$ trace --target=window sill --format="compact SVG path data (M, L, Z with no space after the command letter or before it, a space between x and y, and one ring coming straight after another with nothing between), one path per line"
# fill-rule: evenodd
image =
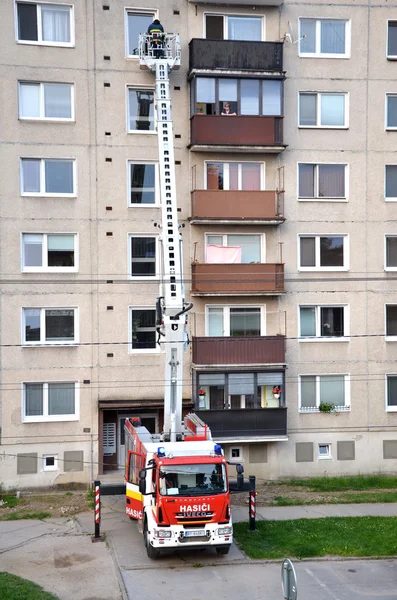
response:
M143 349L141 350L129 350L128 353L130 355L138 355L147 354L158 355L162 353L161 349Z
M48 468L42 469L42 471L43 473L48 472L54 472L59 471L59 468L57 467L55 468Z
M332 456L318 456L318 460L332 460Z
M389 55L386 57L388 61L395 61L397 60L397 56L393 55L390 55L389 57Z
M397 127L387 127L386 126L385 131L397 131Z
M300 407L299 409L299 413L302 414L316 414L321 413L328 414L344 412L350 412L352 407L348 406L339 406L341 407L336 406L334 410L327 413L323 411L321 411L317 408L310 408L312 407L304 408ZM396 412L397 410L397 405L396 407Z
M73 193L74 194L69 194L65 193L65 194L60 193L56 194L49 194L31 193L23 192L22 194L21 192L21 197L26 198L42 198L46 199L47 198L51 199L56 198L77 198L77 194Z
M70 273L78 273L78 269L76 268L65 267L63 268L40 268L30 267L26 268L26 267L20 271L23 273L44 273L48 274L53 273L63 273L61 274Z
M391 407L387 406L386 408L386 412L397 412L397 406L393 407Z
M323 202L321 203L330 202L346 203L349 201L348 198L331 198L319 197L315 197L313 198L298 198L299 203L300 202Z
M22 342L21 347L26 348L44 348L65 347L63 348L70 347L78 347L79 343L74 341L73 342L67 343L63 342L55 343L57 342L49 343L42 342L32 343Z
M385 197L384 200L386 202L397 202L397 197Z
M75 48L75 43L73 42L57 42L43 41L25 40L21 40L17 39L16 41L19 45L42 46L48 47L71 48Z
M155 284L155 283L159 283L159 277L157 276L137 276L129 275L129 280L132 281L138 282L141 281L150 281Z
M151 135L157 135L157 130L127 130L127 134L134 134Z
M22 117L20 116L18 120L22 122L41 123L45 122L60 123L75 124L76 122L74 118L56 118L34 117Z
M346 267L302 267L298 266L298 271L301 272L331 272L335 271L342 272L348 272L350 268Z
M305 343L320 342L322 343L327 342L350 342L350 337L344 336L337 337L333 336L325 337L326 336L320 337L316 337L312 336L314 337L309 337L305 338L303 337L299 338L299 342Z
M303 58L322 59L340 59L344 60L349 59L352 57L348 54L326 54L304 53L300 53L298 54L299 58Z
M151 208L155 208L157 209L161 207L160 203L155 203L157 204L128 204L127 207L130 208L144 208L146 209Z
M74 421L79 421L79 415L60 415L58 416L52 416L44 417L46 416L36 417L22 417L22 423L27 423L25 424L34 423L57 422Z
M388 342L397 342L397 336L385 336L385 341Z
M300 129L311 129L340 130L348 130L350 126L344 125L339 125L341 126L335 125L331 126L319 125L306 125L308 126L302 125L298 125L299 130Z

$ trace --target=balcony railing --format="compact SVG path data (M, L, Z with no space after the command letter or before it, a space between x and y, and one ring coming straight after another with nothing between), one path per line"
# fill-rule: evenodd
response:
M283 68L283 42L277 42L243 41L237 40L223 40L203 39L193 38L189 44L189 71L198 70L215 70L219 69L269 72L282 72Z
M194 411L210 427L213 438L217 441L223 438L234 437L243 437L245 438L263 436L264 437L283 436L287 435L287 407L281 407L279 408L242 409Z
M282 223L284 219L282 212L283 208L282 204L282 195L275 191L266 190L261 191L211 190L194 190L191 196L192 200L191 219L191 223L208 223L219 221L223 223L228 222L239 224L251 224L259 221L263 224L267 223L272 224Z
M192 357L194 365L236 365L265 364L285 364L285 336L260 336L238 337L193 337L192 344Z
M228 295L232 294L243 295L276 295L284 293L284 265L278 263L274 264L268 263L244 263L218 264L192 263L192 283L191 292L195 294L212 295Z
M214 150L233 151L237 150L251 152L269 152L278 153L284 150L283 139L283 117L271 116L243 116L239 115L227 117L220 115L207 115L195 114L191 119L191 140L190 149L198 151L210 151L212 146Z

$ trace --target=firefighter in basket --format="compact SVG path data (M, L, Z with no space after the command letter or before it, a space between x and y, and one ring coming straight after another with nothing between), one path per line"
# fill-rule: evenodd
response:
M155 19L148 27L147 33L150 37L150 46L153 51L153 58L164 58L164 44L165 38L164 29L162 25L158 19Z

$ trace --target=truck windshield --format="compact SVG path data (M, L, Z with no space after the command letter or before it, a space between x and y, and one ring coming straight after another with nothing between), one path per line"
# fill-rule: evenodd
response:
M179 495L186 496L195 496L225 493L227 490L227 483L225 466L219 463L215 464L194 464L165 466L161 469L159 474L160 488L160 494L169 496Z

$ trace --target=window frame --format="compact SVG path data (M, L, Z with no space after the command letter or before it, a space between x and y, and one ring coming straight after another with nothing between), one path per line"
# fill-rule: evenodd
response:
M67 198L76 198L78 194L77 189L77 162L75 158L67 157L63 158L35 157L25 157L20 157L20 195L23 197L34 197ZM45 162L48 161L59 161L64 162L68 161L72 163L73 185L73 193L48 193L44 191L45 183ZM23 191L23 186L24 182L23 175L23 160L35 160L40 161L40 192L27 192Z
M79 234L74 232L49 232L25 231L21 233L21 273L76 273L79 269ZM74 267L48 267L48 236L52 235L74 235ZM43 261L43 266L24 266L24 235L41 235L43 239L42 244L42 255Z
M125 22L124 26L125 42L125 60L139 60L139 54L135 55L131 55L128 53L129 47L129 41L128 18L128 14L132 13L145 15L152 16L152 21L159 17L159 9L141 8L125 7L124 12L124 16Z
M298 246L297 250L298 264L298 272L316 272L330 272L334 271L345 272L349 271L349 234L343 233L329 233L331 234L323 233L319 234L301 233L303 234L298 234L297 239ZM343 246L343 260L344 264L342 267L334 266L327 267L317 266L320 257L320 239L323 237L342 237L344 241ZM301 261L300 242L301 238L315 238L315 258L316 266L305 267L300 265Z
M161 206L160 199L160 192L159 169L159 162L152 160L143 160L127 159L127 208L157 208ZM155 173L155 204L134 204L130 202L131 192L131 170L130 166L134 164L141 165L154 165Z
M58 454L44 454L42 457L42 471L45 472L57 471L59 470L58 461ZM48 458L54 458L54 466L47 466L46 463L46 459Z
M389 97L393 97L397 98L397 92L386 92L385 95L385 130L388 131L397 131L397 125L393 126L388 126L388 99Z
M69 11L70 37L70 42L56 42L39 40L19 40L18 35L19 31L18 10L17 6L22 0L14 0L14 8L15 40L17 44L40 46L62 47L67 48L75 48L75 23L74 4L65 4L47 0L42 1L40 0L23 0L22 4L32 4L36 5L37 15L37 38L42 37L42 26L41 6L44 5L68 7Z
M332 376L344 377L345 401L345 406L335 406L336 412L351 412L351 385L350 387L351 377L350 373L322 373L320 374L306 373L298 375L298 407L299 413L305 414L320 413L319 406L321 402L320 391L320 378ZM316 407L302 407L302 392L301 387L302 377L316 377Z
M244 458L243 447L244 446L230 445L227 452L228 456L228 462L234 464L240 464L244 462ZM232 456L232 450L238 450L239 452L239 457L236 457L238 458Z
M397 239L397 233L395 234L385 234L384 237L385 242L384 245L384 270L387 271L394 272L392 271L397 271L397 263L396 266L387 266L387 242L388 238L393 238Z
M252 308L259 309L260 313L260 330L259 337L266 336L266 327L267 323L266 316L266 305L232 304L233 305L214 304L205 305L205 337L218 337L216 336L210 336L209 331L209 317L211 308L215 308L222 309L223 315L224 332L222 337L230 338L230 315L230 309L239 308L237 309L246 308Z
M333 304L314 304L306 303L304 304L298 304L298 334L299 342L305 343L316 342L324 343L325 342L350 342L350 305L341 303ZM321 308L343 308L344 336L330 336L328 337L320 335L321 331ZM301 328L300 309L302 308L315 308L315 320L316 336L301 336Z
M387 307L391 306L395 306L397 309L397 302L393 303L394 302L389 302L384 304L384 313L385 333L385 341L388 342L396 342L397 340L397 334L395 335L388 335L387 332Z
M21 121L36 121L68 123L75 123L75 87L74 83L65 82L45 81L44 82L36 81L18 80L18 119ZM44 88L45 84L57 84L70 86L71 114L71 118L55 117L45 117ZM39 97L40 111L40 116L34 117L21 116L21 85L39 85L40 87Z
M319 91L315 90L298 90L298 116L297 120L299 129L314 129L345 130L349 129L349 92L330 91L324 90ZM333 95L344 96L344 105L345 125L322 125L318 123L321 116L321 99L322 95ZM317 125L300 125L300 111L301 95L306 95L309 94L316 94L316 109Z
M388 383L389 377L392 377L397 378L397 373L386 373L385 376L385 411L388 412L397 412L397 405L389 405L388 402Z
M69 381L61 380L39 380L37 381L23 381L21 385L22 400L21 405L21 421L24 423L51 422L80 421L80 382L76 380L67 380ZM52 415L48 415L48 384L52 384L55 383L63 383L74 384L75 388L75 395L74 399L75 403L75 410L74 414ZM43 415L33 416L26 416L26 384L43 384Z
M250 160L242 160L238 161L234 160L227 161L219 160L221 161L208 159L204 161L204 174L203 172L204 181L203 190L208 190L207 183L207 172L208 164L214 163L219 164L225 165L236 164L238 165L238 172L239 190L230 190L230 177L229 173L230 171L229 167L227 168L228 174L227 179L229 187L227 190L220 190L223 191L241 191L246 193L250 192L241 188L242 182L242 170L241 166L244 164L260 164L260 191L266 191L266 163L260 160L256 161ZM213 189L208 191L214 191Z
M318 460L331 460L332 458L332 444L330 443L319 443L318 446L318 454L317 456ZM320 452L320 447L324 447L327 448L327 453L322 455Z
M347 59L351 58L351 19L339 18L327 18L304 16L298 17L298 32L299 30L298 39L299 39L298 56L302 58L323 58L327 59L331 58L342 59ZM341 21L345 23L345 50L344 54L334 53L321 53L321 23L325 21ZM302 38L301 25L303 20L312 20L316 21L315 42L316 50L314 53L302 52L300 42Z
M79 306L22 306L21 323L21 346L25 348L34 347L62 347L79 346ZM74 310L74 336L73 340L63 340L59 342L53 341L46 341L45 338L46 332L45 323L46 310ZM25 336L26 321L25 310L40 310L40 341L26 341Z
M388 54L389 38L389 22L397 22L397 19L387 19L386 24L386 59L391 61L396 60L397 60L397 54L395 55L390 55Z
M128 269L128 279L135 281L151 281L154 283L158 282L160 270L159 241L159 235L153 234L147 234L143 232L141 233L128 233L128 245L127 249ZM131 239L134 238L155 238L155 274L153 275L134 276L131 269L132 263L132 254Z
M206 262L206 248L208 244L208 236L222 236L223 240L222 246L228 246L223 242L227 241L227 235L243 235L260 236L260 253L261 259L258 264L266 264L266 233L242 233L239 231L234 233L230 232L229 233L219 232L205 232L204 239L204 243L205 249L204 247L205 261L204 259L205 264L210 264ZM240 263L243 264L248 264L246 263Z
M344 203L349 202L349 183L350 171L348 163L330 162L309 162L297 161L297 198L299 202L333 202ZM342 197L322 197L318 196L319 184L319 166L325 166L330 165L345 166L345 190L344 188L345 195ZM299 195L300 181L300 165L313 165L315 168L315 186L317 195L313 197L304 197Z
M142 306L130 305L128 308L128 354L160 354L162 351L160 346L156 340L155 348L145 349L138 349L132 348L132 312L135 310L150 310L156 313L155 307L151 306Z
M241 40L232 40L227 37L228 33L228 17L253 18L261 18L261 42L266 41L266 15L262 13L258 15L257 14L239 13L231 13L227 14L216 11L203 11L203 38L206 39L206 16L219 16L223 17L223 34L224 36L222 41L235 41L239 42Z
M155 105L155 99L156 101L155 92L155 88L148 85L126 84L126 128L127 134L150 135L157 134L157 125ZM154 129L145 130L129 129L130 121L129 89L148 91L153 92L154 112L153 111L154 118Z

